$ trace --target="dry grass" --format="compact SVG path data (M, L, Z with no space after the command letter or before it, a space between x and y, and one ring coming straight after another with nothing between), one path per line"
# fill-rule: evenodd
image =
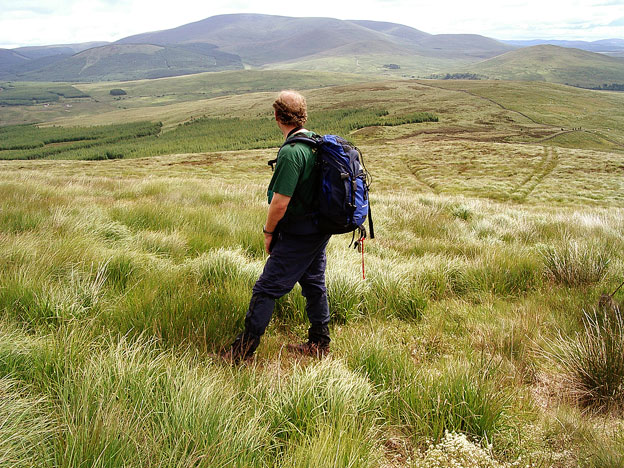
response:
M0 409L12 434L30 440L42 436L51 443L38 451L0 441L26 463L53 466L145 466L145 459L164 466L359 466L409 466L428 439L441 438L445 429L467 432L473 445L457 444L494 466L514 462L520 455L543 466L567 467L590 459L589 466L616 466L621 439L609 429L620 423L616 415L601 426L565 399L561 371L538 351L560 335L573 336L584 329L580 312L619 284L624 267L623 153L535 144L553 131L552 124L535 122L478 96L407 81L309 91L311 105L337 107L349 103L374 107L393 101L393 110L432 110L444 117L441 122L362 131L356 134L374 179L372 204L378 238L366 244L367 281L361 280L361 256L347 248L350 238L336 236L330 243L327 275L334 316L332 327L334 357L329 361L300 360L283 350L284 342L301 339L307 327L300 295L284 297L253 363L233 370L212 360L208 354L227 344L240 327L252 284L265 262L259 230L266 213L265 189L273 150L171 155L125 161L0 161L0 376L11 404ZM600 247L599 255L566 259L581 275L604 253L609 266L590 281L567 282L554 277L542 252L562 252L571 245ZM273 95L262 93L197 102L204 112L265 113ZM511 100L506 85L495 85L488 95ZM480 419L480 404L494 400L494 414ZM191 107L160 107L182 119ZM446 411L445 400L453 402L458 411ZM607 448L601 458L592 441ZM484 84L465 84L481 94ZM30 415L23 410L28 404L37 409ZM438 408L423 415L417 408ZM493 449L483 450L486 437Z

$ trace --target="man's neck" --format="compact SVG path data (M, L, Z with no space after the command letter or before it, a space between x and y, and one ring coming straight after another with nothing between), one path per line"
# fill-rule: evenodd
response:
M293 125L285 126L281 124L279 126L282 131L285 140L286 139L292 134L297 133L301 131L306 131L305 128Z

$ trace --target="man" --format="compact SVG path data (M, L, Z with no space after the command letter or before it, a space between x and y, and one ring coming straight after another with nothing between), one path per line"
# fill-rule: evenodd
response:
M263 229L265 251L270 254L262 273L252 290L252 296L245 320L245 329L235 340L225 357L235 362L251 357L258 346L273 313L275 300L288 293L298 281L301 286L303 295L306 299L306 310L310 323L307 342L299 345L289 345L287 349L304 354L320 356L328 352L330 340L328 325L330 317L325 284L326 246L331 236L319 231L315 214L318 178L318 170L316 166L316 156L312 148L304 143L287 143L290 137L301 132L311 137L313 133L303 128L307 120L307 110L305 98L295 91L282 91L273 104L277 124L285 137L286 143L279 151L274 172L267 191L269 206L266 222Z

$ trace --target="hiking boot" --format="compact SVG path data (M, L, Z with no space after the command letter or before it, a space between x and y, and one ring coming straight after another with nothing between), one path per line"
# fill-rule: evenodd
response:
M246 362L253 360L253 355L246 356L245 354L241 353L234 349L231 348L212 356L223 361L227 364L234 366Z
M254 353L260 342L260 338L247 334L243 332L236 338L228 350L220 353L219 357L225 361L232 365L236 365L244 361L248 361L252 359Z
M323 357L329 353L329 344L325 344L308 341L308 342L300 344L288 344L287 347L288 350L307 356L318 357L318 358Z

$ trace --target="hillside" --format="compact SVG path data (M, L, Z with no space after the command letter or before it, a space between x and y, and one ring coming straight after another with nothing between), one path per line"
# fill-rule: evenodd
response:
M83 43L59 45L39 46L31 46L12 49L0 49L0 79L11 80L21 80L28 73L44 69L48 69L77 53L96 47L100 47L108 43L102 42L88 42ZM53 71L50 75L55 75Z
M135 43L178 44L192 42L208 42L216 44L222 50L240 55L244 62L257 66L309 58L318 54L331 55L340 55L362 44L373 54L383 49L383 54L413 56L438 56L447 58L492 57L514 48L495 40L475 35L432 35L407 26L393 23L370 21L345 21L329 18L298 18L251 14L237 14L216 16L173 29L138 35L122 39L119 43Z
M416 44L425 39L431 36L431 34L421 31L411 27L395 23L363 20L350 20L349 22L359 25L372 30L396 37L398 40L416 43Z
M514 50L514 47L504 44L501 42L484 36L472 34L439 34L424 38L418 44L421 52L427 55L446 58L456 58L481 59L493 57Z
M256 66L287 61L316 54L358 42L381 43L384 47L406 52L387 35L353 23L329 18L295 18L265 15L246 14L216 16L168 30L137 35L122 39L118 43L182 44L196 42L209 42L217 45L220 49L240 56L244 62Z
M467 71L494 79L532 81L543 81L566 84L584 87L593 87L608 83L624 83L624 61L604 55L586 51L549 45L540 45L517 50L492 58L466 68Z
M370 200L377 234L359 254L350 247L351 234L337 235L328 243L326 281L330 306L331 354L322 359L296 355L285 345L305 340L309 325L300 288L280 299L254 359L233 368L216 357L242 329L254 284L267 259L259 227L267 217L266 187L272 174L267 164L284 138L271 115L275 92L234 93L262 85L274 87L315 77L321 83L335 74L246 70L124 83L128 96L117 102L107 92L119 83L81 83L92 120L64 103L28 107L27 111L49 112L49 126L0 127L0 182L0 457L10 468L59 467L415 468L452 467L525 468L624 467L624 373L623 290L618 290L624 269L624 93L606 93L541 82L390 80L305 90L312 130L339 132L357 144L373 177ZM434 112L439 121L402 121L419 112ZM202 92L224 95L183 101L203 83ZM51 119L55 111L74 120L70 122ZM613 301L604 306L603 295L613 292Z
M624 52L624 39L607 39L589 42L590 41L577 41L555 40L546 40L536 39L534 40L505 40L500 42L519 47L527 47L539 45L553 45L562 47L573 48L599 53L612 54Z
M20 65L28 61L28 58L22 55L15 51L7 49L0 49L0 74L4 70L17 65Z
M99 81L153 78L213 71L218 71L243 68L238 56L219 51L214 45L208 44L169 47L147 44L115 44L89 49L71 56L56 60L52 57L45 57L37 61L52 60L52 63L42 68L30 70L26 68L28 64L21 68L18 77L24 80L39 81Z
M356 73L385 77L419 78L454 73L471 73L495 79L532 80L566 83L587 87L624 83L624 63L618 55L623 41L616 39L577 44L613 55L609 56L568 48L577 42L560 41L566 48L542 44L517 50L517 43L506 43L476 34L430 34L402 24L363 20L343 20L319 17L292 17L256 14L228 14L215 16L167 30L150 32L126 37L112 44L100 45L93 43L0 50L0 79L7 81L123 81L185 75L196 73L247 68L266 69L291 69Z
M14 49L12 50L30 59L35 59L55 55L72 55L91 48L100 47L108 44L109 43L100 41L98 42L93 42L43 46L27 46Z
M383 65L400 64L391 74L425 76L429 73L460 66L509 51L513 47L491 39L475 35L434 35L400 24L371 21L346 21L329 18L298 18L253 14L232 14L216 16L167 30L144 33L124 38L114 43L82 51L68 46L55 46L21 49L25 58L19 59L19 51L6 51L5 56L11 54L11 66L0 68L0 78L6 80L39 81L80 81L129 80L180 75L201 72L243 68L243 64L257 68L295 68L377 74L390 74ZM360 62L365 65L352 67Z

